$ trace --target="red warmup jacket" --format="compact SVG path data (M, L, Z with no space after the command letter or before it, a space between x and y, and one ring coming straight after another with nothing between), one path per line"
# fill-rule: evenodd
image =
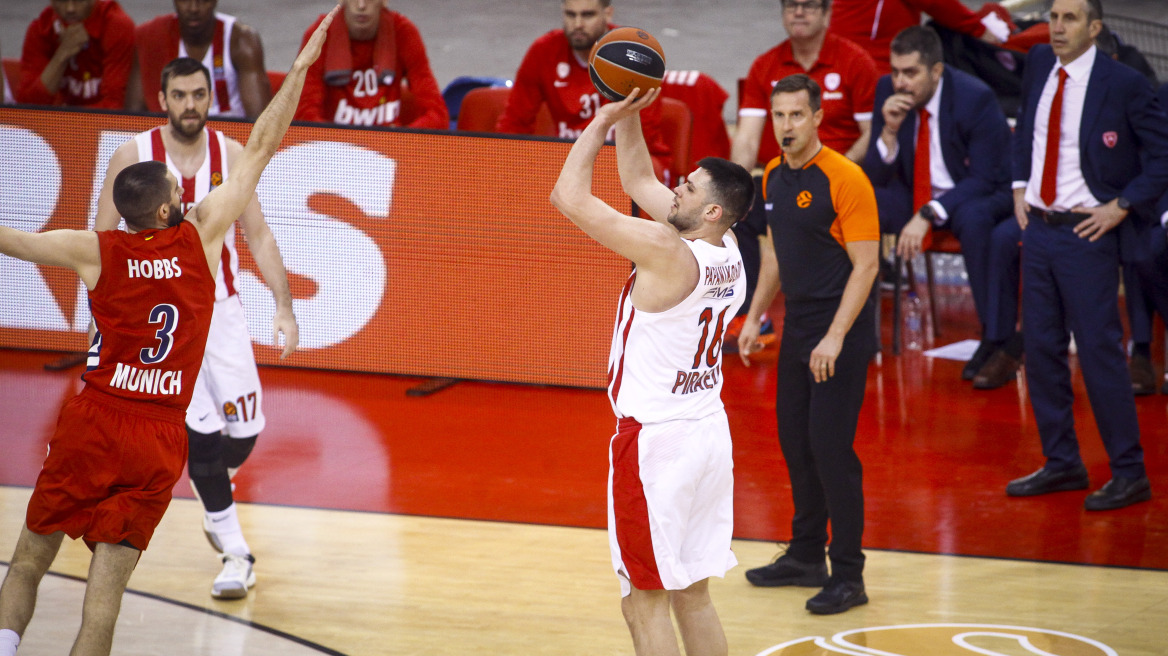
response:
M505 108L496 125L497 132L517 134L533 134L536 118L541 104L547 104L555 129L555 137L576 140L591 121L600 105L609 103L596 90L591 80L587 65L579 61L562 29L556 29L542 36L533 43L520 65ZM661 111L659 102L642 111L642 128L651 154L657 166L672 170L671 151L661 133L660 122ZM676 175L684 175L689 171L676 171Z
M977 15L957 0L833 0L829 32L849 39L868 50L876 62L881 75L889 73L889 45L894 36L905 28L920 24L922 13L929 15L940 24L953 30L977 37L981 36L985 30Z
M52 7L46 7L30 25L25 36L21 60L21 73L16 96L17 101L32 104L77 106L112 109L123 109L126 87L132 66L134 46L134 23L115 0L97 0L89 17L83 22L90 39L87 45L69 61L57 93L52 93L41 83L40 76L59 46L58 32L63 27Z
M398 13L383 9L383 25L388 19L394 26L395 61L389 70L379 71L374 62L377 39L351 42L351 73L345 85L328 85L325 79L332 29L319 59L309 68L295 117L298 120L369 126L401 126L413 128L449 129L449 115L429 63L420 31L409 19ZM408 82L408 87L417 104L417 116L407 124L401 121L402 78ZM321 15L306 31L302 43L306 43L325 15ZM344 26L344 21L338 20L332 27Z

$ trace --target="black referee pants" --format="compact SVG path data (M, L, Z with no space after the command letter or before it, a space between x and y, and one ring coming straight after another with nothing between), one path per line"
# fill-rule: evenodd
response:
M821 562L828 542L828 524L830 519L832 536L828 553L833 578L861 582L865 557L861 548L864 520L864 502L862 484L862 466L854 447L858 418L865 394L868 365L873 352L872 337L875 329L870 308L861 313L848 335L835 365L835 375L823 383L816 383L808 367L810 353L827 330L800 326L800 316L793 316L788 304L777 369L777 394L776 407L779 442L789 470L794 506L791 543L787 553L801 562Z

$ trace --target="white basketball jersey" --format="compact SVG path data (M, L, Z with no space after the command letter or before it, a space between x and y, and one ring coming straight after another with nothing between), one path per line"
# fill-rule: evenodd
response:
M741 255L728 230L720 248L702 240L684 240L698 261L699 281L692 293L676 306L663 312L652 313L634 309L631 296L637 273L634 269L621 295L609 361L609 398L617 417L631 417L642 423L700 418L723 409L720 394L722 386L722 343L725 329L743 303L746 287Z
M184 215L216 186L222 183L228 175L227 138L223 133L205 128L207 150L202 164L193 178L184 178L166 151L161 132L161 127L134 135L140 161L163 161L183 188L182 211ZM239 271L239 260L235 245L235 225L226 234L219 269L216 274L216 300L222 300L236 294Z
M245 117L239 86L238 77L231 58L230 47L232 33L236 17L216 12L215 17L223 26L223 46L220 53L214 45L208 48L201 62L212 74L212 100L209 113L212 116ZM222 87L214 82L218 80L224 80L231 110L224 111L219 95ZM181 38L179 44L178 57L190 57Z

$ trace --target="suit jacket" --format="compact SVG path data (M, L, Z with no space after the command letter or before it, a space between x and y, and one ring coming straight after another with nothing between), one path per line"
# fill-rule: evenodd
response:
M1010 129L993 90L981 80L947 65L944 70L938 118L942 152L946 167L956 185L937 200L950 216L966 201L999 193L1008 193L1010 184ZM882 110L884 102L893 92L891 77L886 75L880 79L877 86L870 141L863 166L875 186L898 189L912 195L917 121L913 115L906 117L897 133L898 156L890 165L884 162L876 146L885 124ZM903 185L892 185L898 179ZM906 206L913 205L910 197Z
M1122 194L1137 210L1150 214L1155 204L1168 190L1168 119L1150 84L1143 75L1097 51L1086 93L1080 129L1080 163L1085 181L1093 195L1104 204ZM1030 180L1033 136L1038 103L1045 83L1057 60L1049 44L1041 44L1030 50L1023 80L1022 110L1015 130L1013 161L1013 180L1018 182ZM1121 225L1121 246L1129 239L1133 221L1125 220Z

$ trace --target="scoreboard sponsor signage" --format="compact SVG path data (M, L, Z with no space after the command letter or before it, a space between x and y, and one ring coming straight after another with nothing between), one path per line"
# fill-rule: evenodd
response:
M288 269L300 331L300 351L283 361L272 341L273 302L240 234L241 274L237 284L260 363L302 367L603 388L616 299L630 269L630 263L593 242L553 208L547 199L570 145L562 142L371 129L345 129L293 125L259 183L257 194ZM132 134L160 125L158 118L86 112L0 108L0 224L28 231L91 228L108 158ZM35 265L0 257L0 347L79 351L85 349L89 315L84 287L72 271ZM594 191L617 209L628 213L631 203L620 189L613 148L605 148L596 166ZM247 122L213 121L208 125L244 143L251 126Z

